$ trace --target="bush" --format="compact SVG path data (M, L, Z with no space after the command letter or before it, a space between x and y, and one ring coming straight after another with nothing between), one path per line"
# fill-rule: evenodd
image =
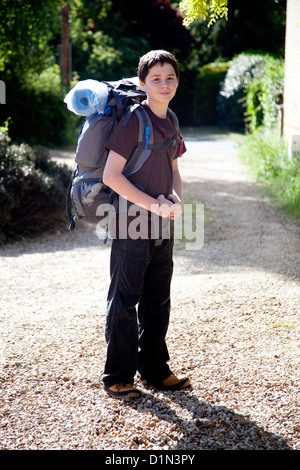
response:
M276 130L261 130L245 137L240 145L239 154L242 160L249 166L254 177L257 182L263 183L265 189L270 196L286 211L299 219L300 217L300 180L299 161L295 158L292 162L288 157L288 151L286 142L277 135Z
M220 92L217 101L218 121L221 126L237 129L245 129L246 94L249 86L252 81L263 74L265 62L263 55L261 55L242 53L231 61L224 81L221 86Z
M195 91L193 103L193 114L195 125L215 125L217 122L217 99L220 87L220 84L224 79L230 63L224 62L215 62L203 66L198 74L195 86Z
M12 239L16 239L24 236L35 235L50 229L60 221L62 221L65 211L66 190L70 179L71 173L67 167L59 167L51 160L46 150L42 148L33 148L26 144L17 145L11 144L6 127L1 127L0 133L0 243Z
M278 107L283 101L284 66L282 60L268 56L264 57L264 69L263 73L254 79L248 86L246 102L247 106L246 111L246 123L247 129L251 132L253 132L261 127L270 128L274 127L277 123L278 117Z

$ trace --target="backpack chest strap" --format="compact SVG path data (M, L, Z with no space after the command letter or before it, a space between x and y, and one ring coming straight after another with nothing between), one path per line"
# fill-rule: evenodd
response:
M176 139L169 139L162 143L156 144L148 144L147 148L150 150L161 150L165 149L169 147L174 148L178 142L178 139L174 138ZM139 142L138 144L139 148L145 148L146 146L145 142Z

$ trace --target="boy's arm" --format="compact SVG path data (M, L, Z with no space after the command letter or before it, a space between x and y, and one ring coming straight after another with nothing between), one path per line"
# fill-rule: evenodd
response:
M167 207L172 204L161 195L156 199L148 195L134 186L122 173L126 163L126 159L119 154L112 150L110 150L104 170L103 175L103 183L108 186L121 196L133 203L143 207L150 211L155 213L163 217L169 217L169 213Z
M178 158L177 158L172 161L173 178L173 190L175 194L179 200L182 205L183 203L183 194L182 181L178 165Z
M173 215L169 218L174 219L180 216L183 210L183 193L181 176L179 171L178 162L178 158L173 160L172 164L173 174L173 193L168 196L174 203L171 210L173 214Z
M111 188L118 194L131 202L144 207L150 211L158 211L159 205L158 201L136 188L122 173L126 163L126 159L117 153L111 150L108 155L107 161L103 173L103 183Z

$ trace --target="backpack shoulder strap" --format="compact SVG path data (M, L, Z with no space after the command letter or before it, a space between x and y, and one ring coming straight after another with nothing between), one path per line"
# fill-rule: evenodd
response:
M178 137L179 143L179 156L182 156L183 142L183 137L180 130L179 123L177 116L169 107L169 111L174 123L175 124Z
M174 123L176 127L177 132L180 133L179 122L176 114L169 108L168 111L169 111Z
M125 166L124 171L124 176L129 176L137 172L142 166L150 155L152 149L151 148L153 145L153 129L151 120L149 115L139 103L134 103L129 109L126 114L122 123L122 126L126 126L129 120L133 113L135 113L138 119L139 123L139 127L138 140L137 147L132 157Z

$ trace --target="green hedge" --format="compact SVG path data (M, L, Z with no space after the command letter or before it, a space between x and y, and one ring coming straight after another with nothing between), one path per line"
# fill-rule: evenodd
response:
M45 148L33 148L26 144L17 145L12 144L8 135L7 128L1 127L0 133L0 243L26 236L35 235L50 229L65 218L65 208L66 192L71 173L67 166L61 167L52 162Z
M229 66L229 62L216 62L205 65L201 68L196 80L193 104L193 113L194 123L197 125L217 125L217 106L216 108L218 93L219 95L220 84L224 79Z
M284 75L284 65L282 60L274 58L271 56L264 56L264 69L263 73L254 79L247 87L246 106L246 118L245 120L247 128L250 132L253 132L261 127L268 128L270 129L277 125L278 117L278 107L283 103Z

